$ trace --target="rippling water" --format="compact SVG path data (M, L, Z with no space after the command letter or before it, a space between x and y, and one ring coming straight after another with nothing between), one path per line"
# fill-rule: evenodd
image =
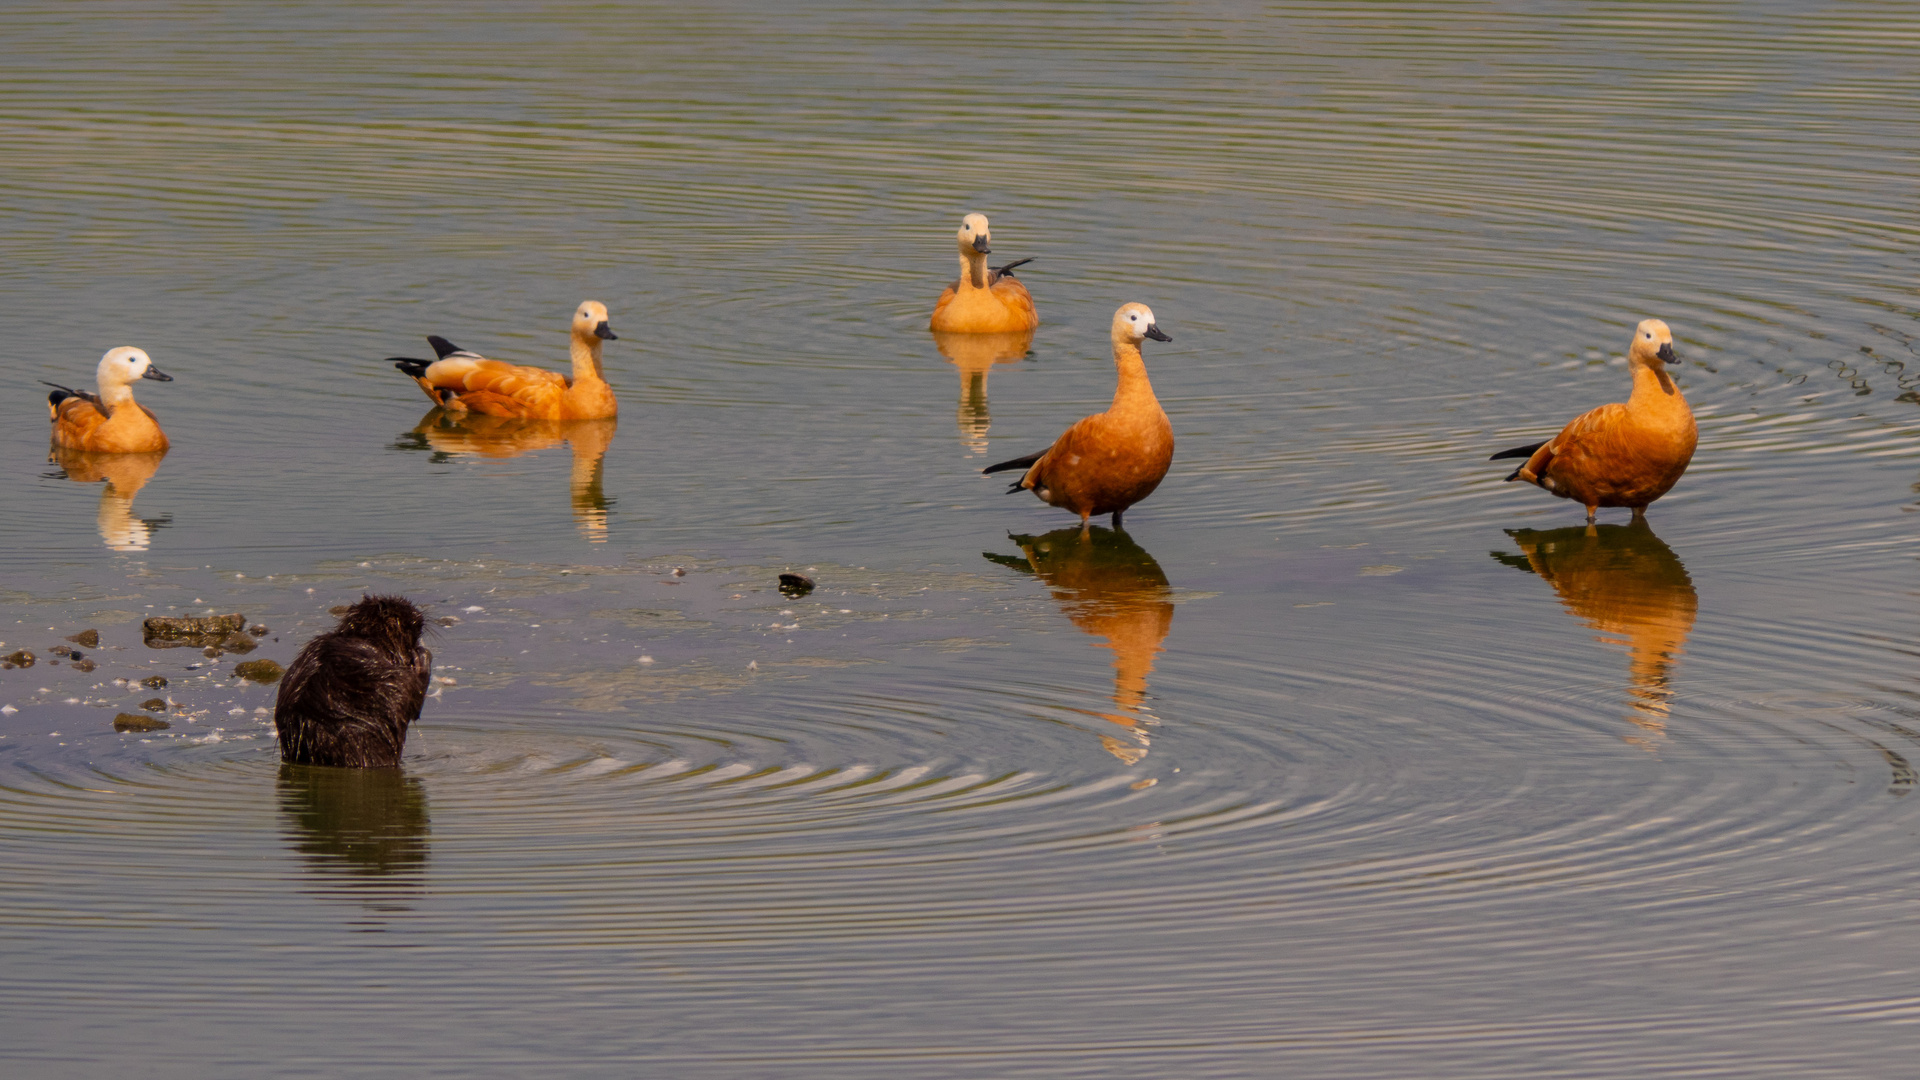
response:
M19 422L0 429L0 654L31 648L36 666L0 671L1 1058L39 1075L653 1074L731 1076L1900 1076L1920 1011L1914 658L1920 405L1913 179L1920 142L1920 19L1894 5L1691 4L1682 10L1359 5L333 5L14 5L0 40L0 354ZM272 688L233 677L234 657L144 648L137 623L155 612L240 611L272 628L255 655L283 661L365 589L404 591L452 620L431 641L441 679L397 774L282 768L271 737ZM1641 524L1509 486L1486 456L1626 392L1625 337L1641 316L1672 324L1703 438L1690 472ZM1112 393L1105 325L1123 300L1147 301L1175 340L1146 357L1180 442L1172 476L1119 533L1079 530L976 469L1036 447ZM490 427L442 417L382 358L422 353L429 332L504 358L558 364L575 303L607 302L618 424ZM37 380L82 384L103 350L140 344L178 381L137 387L174 439L163 459L47 459ZM997 255L1021 259L1044 321L1031 343L938 342L923 328L965 210L992 214ZM90 626L89 672L49 651ZM772 588L788 568L821 582L799 600ZM166 717L166 730L115 732L126 712Z

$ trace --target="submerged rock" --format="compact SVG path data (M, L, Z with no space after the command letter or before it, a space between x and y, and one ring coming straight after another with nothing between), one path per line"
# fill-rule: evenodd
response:
M285 669L277 662L269 658L238 663L232 674L256 683L269 684L276 682L283 676Z
M28 650L22 649L4 657L5 662L19 668L32 667L36 661L35 655Z
M247 628L247 632L257 638L265 635L271 631L268 626L260 623L256 623Z
M169 721L150 716L128 713L120 713L114 718L113 727L117 732L148 732L168 729L172 726Z
M160 689L168 686L168 681L166 677L159 675L153 675L140 680L140 684L150 689Z
M74 669L82 672L90 672L95 670L96 666L95 662L89 659L80 658L73 661L72 666Z
M781 573L779 577L779 591L787 596L794 597L804 596L812 591L815 587L815 582L805 575L796 573Z
M143 624L143 633L149 644L155 641L187 641L191 639L219 638L244 631L247 622L242 614L232 614L202 617L148 617ZM214 642L195 639L192 644L209 644Z
M91 628L67 637L67 641L89 648L99 648L100 640L99 630Z
M61 644L53 646L49 651L52 655L63 657L76 656L85 654L78 654L68 645Z
M166 711L168 707L168 703L165 699L156 697L149 699L141 704L141 708L151 711L162 712Z

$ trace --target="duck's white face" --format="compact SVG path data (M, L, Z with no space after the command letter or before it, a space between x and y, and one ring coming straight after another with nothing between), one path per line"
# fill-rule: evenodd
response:
M1114 318L1114 332L1125 340L1135 344L1146 338L1169 342L1170 337L1159 330L1152 310L1142 303L1128 303L1119 308Z
M611 330L608 319L608 311L604 304L590 300L583 302L576 311L572 324L572 333L578 337L617 340L617 336Z
M969 213L963 219L963 223L957 234L958 245L963 253L971 251L985 254L990 252L990 226L986 216L978 213Z
M1642 321L1637 326L1630 349L1631 357L1656 366L1660 360L1672 365L1680 363L1672 347L1673 340L1669 327L1662 320L1650 318Z
M166 375L153 366L151 359L143 350L133 347L118 347L107 352L100 361L97 374L100 386L126 385L143 378L165 381L171 381L171 377Z

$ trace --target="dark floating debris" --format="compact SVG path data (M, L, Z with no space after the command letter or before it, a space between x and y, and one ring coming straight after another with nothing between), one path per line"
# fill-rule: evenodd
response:
M67 641L80 645L86 648L98 648L100 643L100 637L98 629L88 629L68 637Z
M815 582L810 578L802 574L794 573L781 573L779 577L779 591L787 596L794 597L804 596L812 591L815 587Z
M117 732L148 732L168 729L172 726L169 721L150 716L130 713L120 713L114 718L113 726Z
M167 710L169 706L167 701L162 698L154 697L142 703L141 708L150 711L159 712L163 712Z
M164 688L168 685L168 681L166 677L159 675L153 675L140 680L140 684L150 689L159 689Z
M277 662L271 659L261 659L238 663L235 667L232 675L257 683L268 684L276 682L284 675L285 669Z
M17 668L24 668L33 666L36 661L35 655L27 650L21 649L4 657L5 666Z

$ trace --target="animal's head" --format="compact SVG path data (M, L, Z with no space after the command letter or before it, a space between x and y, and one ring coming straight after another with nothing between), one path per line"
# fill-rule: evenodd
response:
M154 367L148 355L141 349L133 347L118 347L108 351L101 360L98 367L98 381L102 387L115 386L126 386L142 378L160 381L172 381L172 377Z
M1170 336L1158 329L1152 310L1145 304L1134 302L1122 305L1116 312L1112 326L1112 335L1115 340L1137 345L1144 339L1149 338L1159 341L1171 341Z
M1658 369L1661 363L1676 365L1680 362L1673 348L1673 338L1667 325L1662 320L1650 318L1640 322L1635 330L1629 353L1630 360Z
M963 255L970 252L982 254L990 253L990 226L986 216L978 213L968 213L963 219L962 225L957 234L958 245Z
M380 596L366 595L342 616L335 632L345 636L366 640L397 651L410 651L418 646L426 621L424 613L405 597L386 595Z
M597 301L588 300L581 303L575 312L572 322L572 332L575 337L591 339L610 340L617 340L617 335L611 330L608 320L608 311L604 304Z

